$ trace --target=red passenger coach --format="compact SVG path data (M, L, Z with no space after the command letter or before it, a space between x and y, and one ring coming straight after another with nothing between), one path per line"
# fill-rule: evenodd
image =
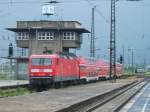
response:
M96 64L97 68L98 69L99 69L98 75L100 79L103 78L108 78L109 76L109 63L103 60L97 60Z
M78 65L79 65L77 57L69 55L58 54L54 54L48 55L49 54L44 54L42 55L31 55L29 59L29 67L30 83L32 84L36 83L35 84L40 82L41 83L48 83L55 82L66 81L79 79L79 69Z
M80 75L80 79L85 81L88 82L92 80L98 80L98 76L97 72L98 74L97 69L95 64L95 60L94 59L79 57L79 63L80 73L79 71Z
M122 75L123 71L123 65L119 63L117 63L116 66L116 73L117 77L120 77Z

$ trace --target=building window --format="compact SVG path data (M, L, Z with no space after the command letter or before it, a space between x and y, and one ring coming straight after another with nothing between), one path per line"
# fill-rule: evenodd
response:
M75 32L63 32L63 40L75 40Z
M16 34L17 40L29 40L29 33L27 32L17 32Z
M79 34L80 41L82 44L83 40L83 35L81 34Z
M76 40L80 42L81 43L82 43L83 37L82 33L76 33Z
M38 40L53 40L54 38L54 33L52 32L38 32Z

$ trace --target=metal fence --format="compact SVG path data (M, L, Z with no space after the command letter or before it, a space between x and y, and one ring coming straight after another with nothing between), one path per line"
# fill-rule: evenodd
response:
M4 80L5 78L7 80L8 78L8 80L12 79L12 80L17 78L16 75L16 64L13 60L13 62L10 62L10 60L8 60L0 64L0 79Z

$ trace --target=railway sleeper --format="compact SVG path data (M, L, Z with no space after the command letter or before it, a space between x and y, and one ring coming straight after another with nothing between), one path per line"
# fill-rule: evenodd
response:
M109 92L96 96L93 97L86 100L70 106L66 108L56 111L57 112L90 112L100 106L105 104L107 102L111 100L118 95L123 93L124 92L142 82L137 81L133 81L135 82L130 83L119 88L113 90Z

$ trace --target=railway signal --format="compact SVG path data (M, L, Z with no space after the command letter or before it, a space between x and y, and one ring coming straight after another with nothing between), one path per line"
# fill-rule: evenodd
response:
M121 54L120 56L120 64L123 64L124 60L124 58Z
M13 46L11 42L9 45L8 53L8 57L12 57L13 55Z

